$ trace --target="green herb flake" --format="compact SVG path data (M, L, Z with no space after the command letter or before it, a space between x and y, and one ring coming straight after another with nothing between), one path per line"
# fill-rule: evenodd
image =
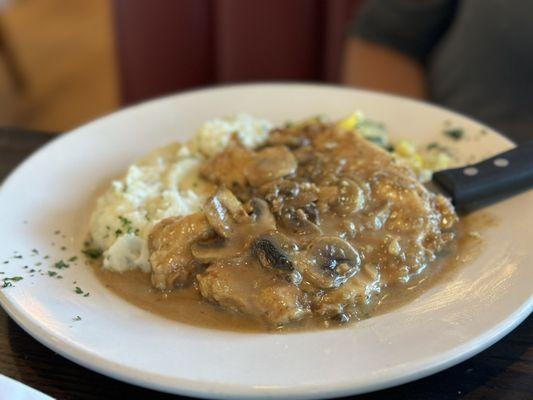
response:
M16 255L12 257L15 259L21 259L24 257L21 255Z
M60 250L61 249L63 251L65 251L67 248L65 246L61 246Z
M2 264L7 264L10 262L7 260L2 262L4 263Z
M84 294L83 297L87 297L91 294L88 292Z
M79 258L76 256L74 256L70 258L67 260L70 262L74 262Z
M81 288L76 286L74 291L75 291L76 294L82 294L84 293L82 289Z
M454 128L456 129L448 129L444 131L444 134L450 138L455 140L459 140L464 137L464 132L463 130L459 128Z
M37 262L35 265L36 267L37 265L37 267L42 265L42 263L41 262Z
M13 282L17 282L25 278L21 277L22 276L15 276L13 277L9 277L3 278L3 281L2 288L12 287L13 286Z
M37 271L35 269L31 269L30 268L29 273L33 273Z
M131 224L131 220L127 219L127 218L122 216L118 216L118 218L121 222L122 224L126 226L126 225L130 225Z
M127 234L129 234L133 233L137 234L135 229L132 225L132 221L127 218L122 216L118 216L118 218L122 224L123 228ZM118 229L114 232L117 237L121 235L124 231L122 229Z
M63 276L61 275L57 275L56 278L59 279L63 279Z
M102 254L102 250L95 248L87 248L82 251L83 254L92 259L96 259L100 258Z
M77 316L73 318L73 321L81 321L82 319L78 314Z
M54 266L55 268L60 269L69 268L69 265L62 260L59 261L54 264Z
M48 275L51 277L53 277L57 275L57 272L53 271L47 271Z
M39 254L39 253L37 249L33 249L31 250L33 254Z
M62 232L60 230L56 230L54 233L56 235L58 235Z
M48 259L51 257L48 255L46 255L42 258L44 259Z

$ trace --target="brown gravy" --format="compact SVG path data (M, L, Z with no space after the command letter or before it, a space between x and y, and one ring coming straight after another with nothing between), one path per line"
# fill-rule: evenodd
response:
M147 311L168 319L206 328L248 332L280 331L285 332L341 326L339 324L319 319L307 319L279 329L271 328L247 316L229 310L225 310L202 299L195 287L163 292L152 287L149 274L138 271L119 273L105 270L95 263L93 267L95 274L104 286L123 299ZM382 294L367 313L367 317L386 313L398 308L418 297L430 288L450 280L458 268L473 261L482 250L482 239L476 233L496 224L494 217L487 213L479 212L462 218L457 231L458 237L453 247L449 247L438 259L422 272L416 280L412 280L409 284L400 284L384 289Z

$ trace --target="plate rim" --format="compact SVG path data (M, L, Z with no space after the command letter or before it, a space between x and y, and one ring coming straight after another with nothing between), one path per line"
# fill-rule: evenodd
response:
M533 312L533 298L525 302L514 312L491 329L478 336L447 352L421 359L417 362L427 366L406 374L399 371L394 375L378 382L364 384L354 388L353 382L347 381L333 385L300 385L269 387L259 389L242 385L224 384L217 383L215 387L206 389L204 381L179 378L169 378L152 373L144 376L142 371L113 362L65 342L57 342L47 335L45 330L20 313L16 313L15 307L1 293L0 302L6 312L26 333L45 346L68 360L93 371L122 382L167 393L210 399L258 399L266 396L274 398L309 399L331 398L372 392L393 387L427 377L456 365L476 355L494 344L521 324ZM162 382L150 379L150 376L159 378Z

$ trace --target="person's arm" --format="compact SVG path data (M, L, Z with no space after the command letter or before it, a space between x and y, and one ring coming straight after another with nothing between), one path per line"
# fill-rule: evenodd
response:
M421 99L426 98L426 84L425 71L421 63L410 57L388 47L355 37L348 39L345 47L342 77L343 83L347 85L387 92Z
M343 69L343 82L348 85L384 91L417 98L426 98L428 92L424 65L436 45L448 29L454 17L457 0L365 0L354 23L348 29L348 39L345 49Z

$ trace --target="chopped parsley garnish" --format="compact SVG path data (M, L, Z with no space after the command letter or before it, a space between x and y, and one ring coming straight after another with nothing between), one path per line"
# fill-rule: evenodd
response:
M56 230L54 233L55 235L59 235L61 233L60 230Z
M54 264L54 267L58 269L69 268L69 265L62 260L60 260Z
M29 273L33 273L37 270L34 269L31 269L30 268Z
M128 219L122 216L118 216L118 218L121 222L123 225L128 226L126 225L131 225L131 221Z
M91 294L88 292L84 294L83 297L87 297Z
M57 272L53 271L47 271L48 275L51 277L53 277L57 275Z
M7 264L10 262L7 260L2 262L4 263L2 264Z
M444 131L444 134L449 137L455 140L459 140L460 139L464 136L464 132L463 130L459 128L454 128L456 129L448 129Z
M49 259L50 257L51 256L47 255L42 258L44 259Z
M13 277L9 277L3 278L3 281L2 288L12 287L13 285L12 281L13 282L17 282L23 279L23 277L19 276L15 276Z
M100 258L102 254L102 250L95 248L87 248L83 250L82 249L82 253L88 257L92 259L96 259Z
M82 318L78 315L72 319L74 320L72 321L81 321Z
M38 262L34 265L36 266L40 266L43 264L40 262Z
M61 246L60 250L61 249L63 251L65 251L67 248L65 246Z
M117 229L115 232L116 238L124 233L124 231L128 234L135 233L133 234L138 234L139 230L134 228L132 225L132 221L127 218L122 216L118 216L118 218L122 224L123 229Z
M82 289L81 288L76 286L74 291L75 291L76 294L82 294L84 293Z
M74 262L79 258L76 256L74 256L70 258L67 260L70 262Z
M32 249L32 253L36 254L40 254L39 253L37 249Z
M14 256L13 257L13 258L17 259L21 259L24 257L21 255L16 255Z

